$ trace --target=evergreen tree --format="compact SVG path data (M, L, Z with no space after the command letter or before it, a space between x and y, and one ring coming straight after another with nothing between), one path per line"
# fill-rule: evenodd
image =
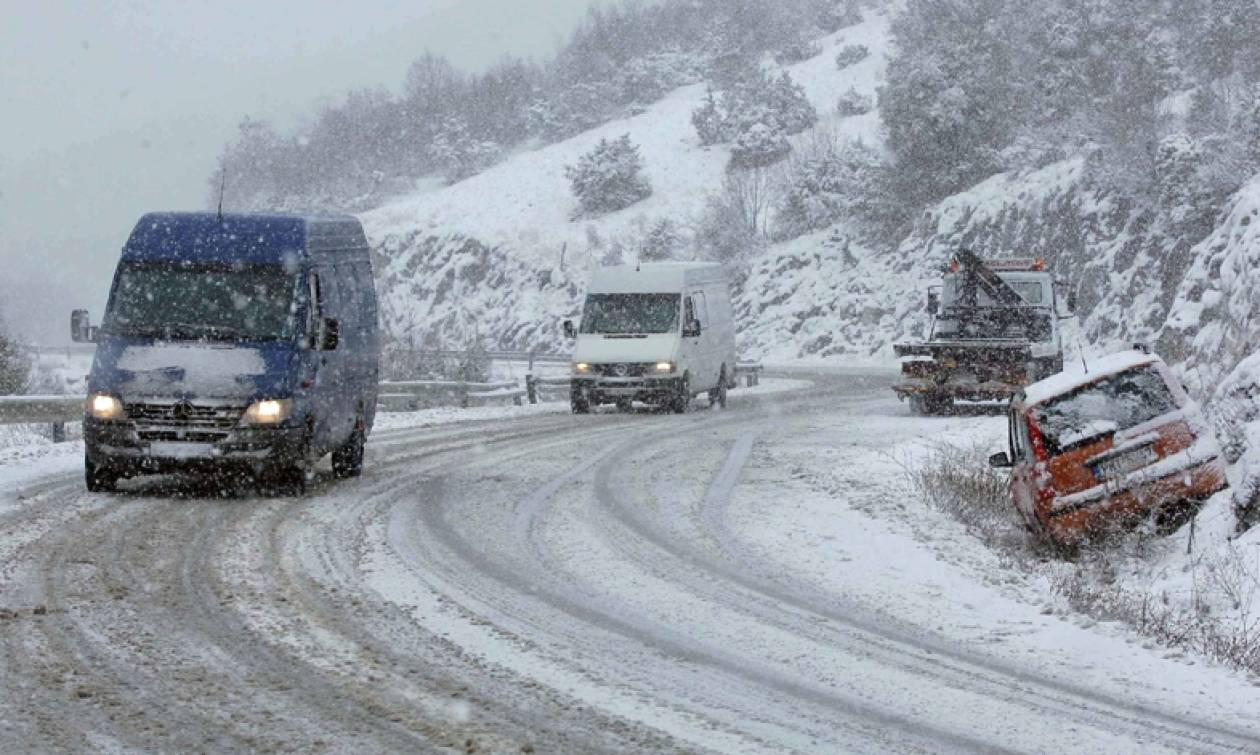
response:
M596 215L623 209L651 195L652 189L646 177L642 175L643 162L637 146L632 144L628 134L612 141L601 139L593 151L581 157L577 164L565 168L566 176L570 181L573 192L580 204L580 215Z
M639 256L640 261L649 262L664 261L675 259L679 250L683 246L683 241L674 222L667 218L661 218L652 225L643 241Z
M2 321L0 321L0 395L11 395L22 394L26 389L30 373L31 364L21 351L17 342L6 330Z

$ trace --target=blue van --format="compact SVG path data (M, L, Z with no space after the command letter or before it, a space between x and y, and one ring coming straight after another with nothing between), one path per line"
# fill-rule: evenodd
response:
M313 465L330 452L337 477L357 476L362 470L365 441L373 425L378 391L379 345L376 298L367 242L361 223L349 216L221 215L213 213L159 213L142 216L123 249L101 326L92 326L84 310L73 312L71 326L75 342L97 342L84 421L86 486L91 491L112 491L120 479L147 473L229 470L254 476L262 485L303 493Z

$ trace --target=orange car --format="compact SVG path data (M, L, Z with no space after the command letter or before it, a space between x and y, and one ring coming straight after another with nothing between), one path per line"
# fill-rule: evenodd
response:
M1010 449L989 459L994 468L1010 468L1013 501L1029 528L1063 546L1078 545L1094 534L1132 525L1150 515L1163 516L1203 500L1228 486L1218 445L1186 395L1181 383L1159 357L1136 350L1113 355L1089 365L1088 372L1062 373L1027 387L1013 398L1010 409Z

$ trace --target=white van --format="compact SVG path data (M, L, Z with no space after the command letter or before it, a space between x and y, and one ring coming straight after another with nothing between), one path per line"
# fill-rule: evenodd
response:
M736 359L735 334L729 280L722 265L707 263L656 263L603 268L595 273L588 290L579 329L570 320L563 323L567 336L577 339L571 381L571 405L574 413L588 413L591 407L613 402L622 411L630 410L633 400L656 404L683 414L697 394L707 392L710 405L725 405L727 389L734 386Z

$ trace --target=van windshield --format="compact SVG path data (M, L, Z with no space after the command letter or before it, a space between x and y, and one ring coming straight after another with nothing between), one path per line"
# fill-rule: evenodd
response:
M680 294L595 294L587 296L581 323L581 332L591 334L660 334L677 332L679 327Z
M119 271L118 279L103 325L104 331L115 334L165 338L172 340L278 340L292 337L296 331L295 311L299 277L276 266L218 267L141 263L124 263Z
M1054 455L1111 432L1126 430L1174 411L1178 406L1161 372L1152 365L1120 373L1043 404L1034 409L1034 415L1049 452Z

